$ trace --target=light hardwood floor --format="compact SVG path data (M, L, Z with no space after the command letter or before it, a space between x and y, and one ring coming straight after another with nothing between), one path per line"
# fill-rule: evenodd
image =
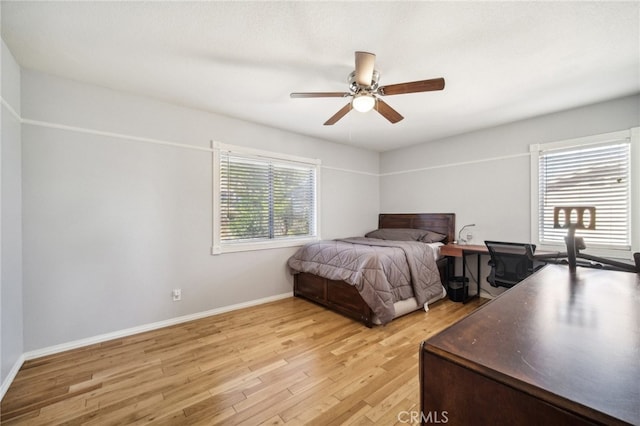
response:
M215 424L293 424L384 424L400 424L398 416L402 411L419 411L418 352L420 342L475 310L484 300L475 300L465 305L445 300L434 303L428 312L418 311L398 319L387 325L370 328L301 299L291 298L223 314L25 362L1 403L2 425L85 424L107 425L140 424L210 425Z

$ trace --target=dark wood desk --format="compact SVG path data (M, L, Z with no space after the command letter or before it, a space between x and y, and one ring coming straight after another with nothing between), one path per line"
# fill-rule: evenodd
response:
M423 343L420 350L421 407L424 416L445 411L450 425L528 424L640 424L640 274L580 268L572 279L567 266L548 265L459 322Z
M463 303L480 296L481 255L489 255L486 245L467 245L450 243L440 247L440 253L450 259L448 270L449 277L453 277L455 274L455 265L454 258L462 258L462 275L463 279L466 278L466 272L467 268L466 257L469 255L477 255L476 294L466 297L463 301Z

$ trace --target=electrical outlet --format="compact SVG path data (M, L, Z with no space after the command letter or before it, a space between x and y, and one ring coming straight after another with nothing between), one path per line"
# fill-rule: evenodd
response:
M180 301L181 299L181 289L173 289L172 294L173 301Z

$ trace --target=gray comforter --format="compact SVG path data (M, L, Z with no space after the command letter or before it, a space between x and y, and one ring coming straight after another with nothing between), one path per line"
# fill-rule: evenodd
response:
M394 302L415 296L420 307L430 299L442 293L442 286L432 247L422 242L381 240L361 237L355 237L340 240L322 241L308 244L298 250L287 262L293 272L306 272L334 280L341 280L355 286L364 300L372 309L383 325L395 318Z

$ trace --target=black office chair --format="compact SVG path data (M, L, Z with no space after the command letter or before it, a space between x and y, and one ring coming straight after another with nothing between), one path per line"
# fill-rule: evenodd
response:
M531 244L507 242L485 241L487 247L491 258L489 265L491 265L491 271L487 279L491 286L496 287L512 287L533 273L545 264L532 260L527 254L527 246L534 254L536 246Z

